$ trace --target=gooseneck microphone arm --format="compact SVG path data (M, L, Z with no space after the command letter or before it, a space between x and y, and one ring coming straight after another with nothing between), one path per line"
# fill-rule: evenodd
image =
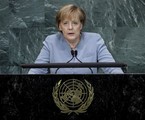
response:
M71 52L72 58L68 61L65 63L69 63L75 56L74 50L71 50ZM61 68L57 68L55 72L56 75L57 71Z
M77 50L71 50L71 54L72 52L74 56L80 63L83 63L80 59L79 60L77 56L78 52ZM89 67L90 70L93 75L93 70Z

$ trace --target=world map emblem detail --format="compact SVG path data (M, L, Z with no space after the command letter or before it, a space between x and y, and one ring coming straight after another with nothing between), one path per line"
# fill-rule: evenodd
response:
M77 79L69 79L63 82L61 80L57 83L56 84L53 88L52 96L53 96L54 101L56 105L61 111L63 113L67 113L69 114L73 112L77 114L86 112L88 107L89 107L92 102L94 95L94 89L90 83L86 80L82 81Z

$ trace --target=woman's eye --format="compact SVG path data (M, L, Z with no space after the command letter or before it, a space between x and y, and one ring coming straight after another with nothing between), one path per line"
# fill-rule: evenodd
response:
M74 22L74 24L79 24L76 22Z
M68 22L63 22L64 25L68 24L66 23Z

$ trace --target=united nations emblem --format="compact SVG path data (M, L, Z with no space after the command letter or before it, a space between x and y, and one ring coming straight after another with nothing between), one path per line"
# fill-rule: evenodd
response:
M94 95L94 90L90 83L86 80L82 81L77 79L69 79L63 82L61 80L54 86L52 94L54 101L56 105L60 109L62 113L67 113L69 114L73 112L77 114L86 112L88 107L89 107L92 102Z

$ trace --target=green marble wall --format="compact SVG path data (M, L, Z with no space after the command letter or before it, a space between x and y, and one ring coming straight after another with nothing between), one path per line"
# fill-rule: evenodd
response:
M116 61L121 62L128 64L128 73L145 73L145 0L76 0L15 0L0 0L0 73L2 74L7 73L18 74L22 71L18 66L18 64L27 63L33 63L37 56L42 46L42 42L47 35L57 32L55 24L55 14L58 9L65 4L69 3L73 3L78 5L82 7L87 13L87 17L86 26L84 27L84 31L90 31L100 33L104 39L109 49L116 60ZM25 69L21 72L26 73L28 70Z

